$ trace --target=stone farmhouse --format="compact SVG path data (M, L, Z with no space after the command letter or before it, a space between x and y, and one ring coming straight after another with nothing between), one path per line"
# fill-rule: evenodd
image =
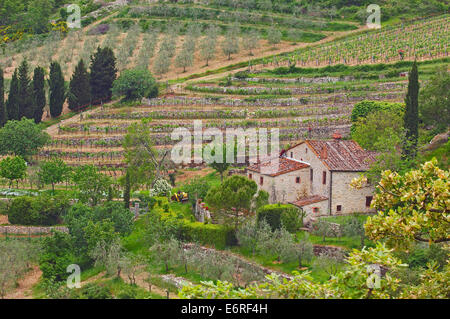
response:
M267 174L267 166L274 165L271 161L261 162L247 167L247 176L258 184L258 188L266 191L270 194L269 203L290 203L302 209L310 217L317 216L349 214L358 212L365 213L372 212L370 205L373 195L374 187L370 185L358 190L350 188L351 179L359 177L361 173L368 170L370 163L375 160L375 153L364 150L354 140L342 140L340 135L335 133L332 140L307 140L297 144L281 153L278 166Z

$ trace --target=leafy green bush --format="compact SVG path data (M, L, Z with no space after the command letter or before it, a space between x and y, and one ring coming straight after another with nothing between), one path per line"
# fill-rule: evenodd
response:
M73 290L72 299L112 299L113 297L109 289L105 286L101 284L97 283L88 283L81 288L79 289L75 289Z
M282 227L286 228L290 232L294 232L301 228L303 224L303 214L299 209L294 206L286 204L273 204L267 205L260 207L257 211L257 220L259 224L263 219L268 223L272 230L280 229Z
M67 266L77 263L76 258L73 252L73 248L72 237L68 234L60 232L57 232L52 236L44 238L42 244L42 253L39 260L39 265L43 275L42 275L44 279L50 279L58 281L66 280L69 275L67 272Z
M0 215L7 215L8 213L9 207L8 202L4 201L0 201Z
M227 246L231 246L235 244L236 241L233 229L230 228L223 225L213 224L206 224L198 222L192 222L185 220L182 226L182 239L186 241L194 241L198 242L203 245L213 246L218 249L223 249Z
M362 117L366 117L370 113L375 111L388 110L399 115L403 115L404 111L404 103L394 103L378 101L371 101L365 100L360 102L356 103L352 111L351 117L352 123L356 122L358 118Z
M101 206L97 206L94 210L94 215L96 220L99 221L108 218L113 222L115 231L123 235L129 235L132 230L134 219L134 214L130 210L123 207L122 203L118 202L107 202Z
M134 287L126 285L123 289L118 292L117 297L119 299L136 299L138 294L137 290Z
M35 197L25 196L16 198L12 201L8 211L8 216L10 224L31 225L40 225L49 226L59 224L63 215L69 207L70 203L67 197L63 195L56 196L40 195L42 196Z

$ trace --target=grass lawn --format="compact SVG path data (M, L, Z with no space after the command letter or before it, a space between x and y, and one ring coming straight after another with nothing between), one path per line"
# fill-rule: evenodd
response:
M427 152L424 153L425 161L429 161L434 158L438 159L438 167L445 170L449 168L450 166L450 142L447 142L434 150Z
M349 250L357 249L361 249L361 245L360 238L356 237L326 237L324 243L322 237L314 235L309 235L309 239L313 244L324 245L337 246L345 248ZM303 238L307 234L303 231L299 231L296 235L299 240ZM365 246L370 247L375 247L374 243L366 238L365 241Z
M323 217L326 221L339 224L341 225L343 224L350 219L355 217L360 221L364 223L365 223L369 215L357 214L353 214L351 215L339 216L335 216Z

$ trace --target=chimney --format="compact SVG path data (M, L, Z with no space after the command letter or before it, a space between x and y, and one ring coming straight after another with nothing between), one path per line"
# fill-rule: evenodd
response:
M342 139L342 135L338 132L334 132L336 133L333 133L333 139L336 140L340 140Z
M320 156L321 159L327 159L327 147L324 145L322 148Z

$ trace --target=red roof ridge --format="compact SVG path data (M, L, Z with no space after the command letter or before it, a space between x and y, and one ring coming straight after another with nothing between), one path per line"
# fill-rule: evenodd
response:
M269 171L272 164L270 159L262 162L257 163L248 167L247 166L247 170L253 171L261 174L273 177L288 173L309 167L311 166L308 163L284 157L280 157L278 163L278 167L272 167L273 173L265 174L267 173L261 173L261 166L266 166Z
M324 196L318 195L314 195L306 197L300 199L296 201L290 202L292 204L296 206L300 207L311 204L323 201L328 200L328 198Z

